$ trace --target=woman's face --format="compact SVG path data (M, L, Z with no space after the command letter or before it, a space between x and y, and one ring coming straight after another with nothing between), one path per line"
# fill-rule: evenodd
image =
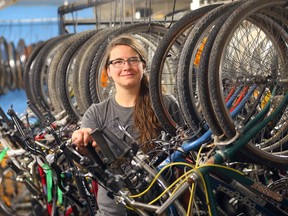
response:
M110 77L114 80L116 88L122 87L127 89L131 88L140 87L141 80L143 76L144 68L145 65L142 61L130 63L126 60L136 57L136 59L140 57L138 53L133 49L129 46L125 45L117 45L111 50L110 55L109 61L116 60L125 60L124 66L116 68L113 64L109 65L107 69L108 75Z

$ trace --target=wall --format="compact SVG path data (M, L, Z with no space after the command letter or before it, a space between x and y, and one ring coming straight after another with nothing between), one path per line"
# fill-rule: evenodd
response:
M39 6L16 6L13 5L0 11L0 36L6 37L6 40L15 42L16 44L20 38L24 39L27 45L39 42L40 41L44 41L59 34L59 29L57 20L58 16L57 9L58 11L58 6L43 5ZM80 12L76 16L80 16L84 18L93 16L93 11L90 7L90 9L86 9Z

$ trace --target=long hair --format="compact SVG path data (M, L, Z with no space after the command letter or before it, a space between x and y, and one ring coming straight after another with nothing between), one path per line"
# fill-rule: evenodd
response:
M134 112L134 126L139 135L139 139L138 141L142 146L142 151L147 152L153 148L153 144L145 144L150 143L151 139L155 138L159 135L161 130L161 126L155 114L151 101L149 87L149 83L147 75L144 73L141 82L140 90L139 95L135 101ZM147 57L147 52L143 45L135 38L131 35L120 35L120 36L113 38L109 43L106 49L106 54L104 59L106 63L105 68L106 72L107 70L111 50L118 45L125 45L129 46L133 49L139 54L142 59L144 63L144 67L146 67Z
M141 82L141 86L139 96L136 100L134 110L135 108L134 112L135 128L141 133L140 135L139 142L143 144L141 149L145 152L147 152L153 148L153 143L152 145L151 139L155 138L160 134L161 128L160 122L158 120L152 107L152 105L150 95L148 78L146 74L144 74L142 79Z

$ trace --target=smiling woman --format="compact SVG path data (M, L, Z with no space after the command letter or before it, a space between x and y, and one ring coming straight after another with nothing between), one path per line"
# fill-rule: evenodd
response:
M84 114L82 120L80 129L73 132L72 137L73 143L82 149L87 146L89 141L92 141L92 146L99 147L101 152L108 158L112 158L109 155L121 156L121 152L112 141L108 141L107 145L97 141L93 141L91 136L90 132L95 129L105 129L119 137L124 138L128 136L139 142L139 148L147 153L155 146L147 141L157 137L161 134L162 127L156 116L151 103L149 91L149 82L146 70L147 51L144 45L132 35L128 34L122 34L109 40L106 48L104 54L103 62L105 63L104 67L104 71L108 76L110 80L115 86L115 93L101 102L92 104ZM129 211L124 205L119 204L108 195L103 183L98 189L98 196L97 200L99 208L97 215L111 215L124 216ZM176 105L175 101L169 101L168 106ZM116 171L121 173L125 170L120 169Z

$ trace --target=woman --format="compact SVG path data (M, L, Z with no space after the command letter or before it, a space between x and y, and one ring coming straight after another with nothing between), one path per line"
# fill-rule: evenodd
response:
M145 75L147 54L145 49L139 41L130 35L121 35L111 40L106 50L105 61L106 59L105 69L109 78L113 80L115 84L115 95L97 104L93 104L85 113L82 118L81 129L75 131L72 135L73 143L80 147L86 146L91 140L89 134L93 129L106 127L111 131L121 137L124 133L119 130L119 125L123 128L137 141L142 144L158 136L162 129L160 124L156 117L150 101L148 82L146 73ZM117 216L126 215L126 211L124 206L120 204L116 204L114 200L107 195L107 191L103 188L99 187L97 200L99 208L97 215ZM167 101L168 109L175 109L177 105L174 100L170 100L167 96ZM153 147L148 145L142 145L141 147L144 152L148 151ZM97 147L96 141L93 141L92 146Z

